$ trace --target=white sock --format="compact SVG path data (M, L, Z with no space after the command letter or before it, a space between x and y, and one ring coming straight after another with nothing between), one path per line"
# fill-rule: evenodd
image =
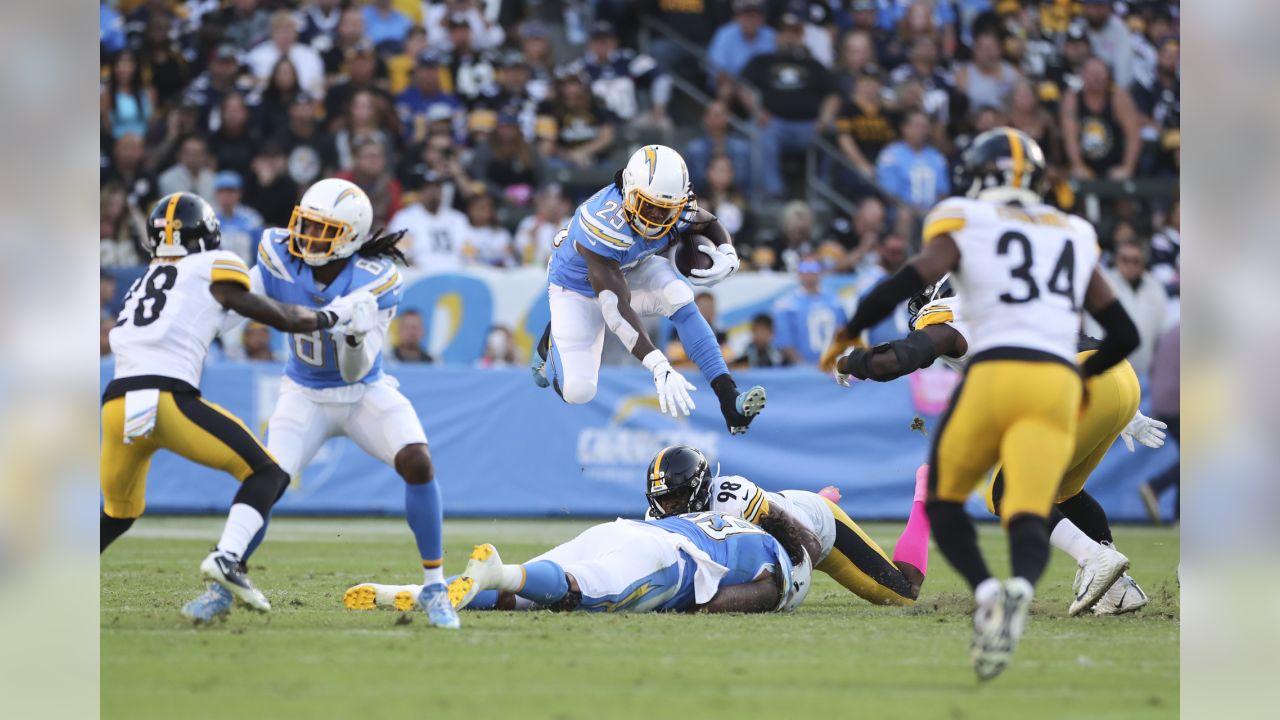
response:
M429 568L425 567L423 569L424 576L423 585L444 584L444 577L442 567Z
M1091 539L1069 520L1063 518L1054 528L1050 535L1050 541L1053 546L1071 555L1080 564L1092 557L1100 545Z
M241 503L236 503L231 506L223 533L217 545L217 551L233 555L237 559L241 558L255 534L264 526L264 519L258 511L249 505Z
M993 603L1001 587L1000 581L994 577L990 577L983 581L975 588L974 595L975 599L980 606L984 606Z
M502 566L500 578L498 586L490 589L495 589L510 592L516 592L523 588L526 577L526 573L523 567L518 564L507 564Z

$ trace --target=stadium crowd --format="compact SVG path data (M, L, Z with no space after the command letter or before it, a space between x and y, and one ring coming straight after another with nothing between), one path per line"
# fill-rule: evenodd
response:
M1041 142L1050 167L1047 202L1082 213L1081 181L1172 178L1179 173L1179 8L1176 0L593 0L100 0L102 346L123 289L117 279L145 261L143 220L158 198L174 191L195 191L213 202L222 224L223 244L253 264L261 228L286 225L300 192L317 179L334 175L357 182L374 202L374 226L407 231L404 246L411 265L429 271L474 266L545 266L555 234L580 200L605 183L640 142L664 142L683 152L701 205L714 211L736 238L745 269L793 273L801 286L752 323L752 341L736 365L812 364L821 350L796 341L811 309L845 313L818 281L827 273L891 274L908 258L924 212L951 192L951 168L973 135L1001 124L1022 129ZM1094 210L1111 275L1145 339L1133 363L1147 373L1159 340L1177 321L1180 234L1177 197L1120 192L1103 196ZM816 164L818 176L838 188L855 212L815 205L806 190L806 158L819 137L836 149ZM402 362L429 361L421 314L404 311L396 324L394 354ZM494 327L481 365L516 363L511 332ZM275 359L266 328L249 326L240 349L248 359ZM698 306L714 319L714 297Z

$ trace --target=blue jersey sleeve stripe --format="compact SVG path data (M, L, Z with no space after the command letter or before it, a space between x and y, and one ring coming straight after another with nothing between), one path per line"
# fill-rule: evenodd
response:
M609 227L588 213L585 204L578 212L579 218L584 222L585 226L594 231L597 236L615 243L625 248L634 243L633 239Z

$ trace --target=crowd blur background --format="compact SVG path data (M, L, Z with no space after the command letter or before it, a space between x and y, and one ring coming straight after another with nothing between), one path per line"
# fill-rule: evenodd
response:
M1037 138L1049 164L1045 201L1088 217L1098 228L1106 270L1144 338L1132 361L1143 376L1176 358L1180 264L1178 177L1180 164L1179 3L1146 0L283 0L102 0L100 7L102 354L110 353L104 334L146 255L141 246L145 217L159 197L181 189L210 199L222 222L223 244L253 265L262 228L286 225L299 194L320 177L339 176L359 184L374 202L374 226L406 231L404 247L411 266L427 274L489 268L545 267L555 234L581 200L607 183L639 144L659 141L683 152L701 205L713 211L733 234L747 272L789 274L797 286L750 320L750 339L725 349L735 367L814 364L827 339L857 301L830 291L830 276L856 276L860 293L898 269L917 247L922 214L951 192L952 169L972 136L1008 124ZM398 362L435 362L424 345L431 308L405 307L393 330L392 353ZM231 359L280 360L279 346L265 328L250 325L221 352ZM524 363L507 327L494 326L479 366ZM876 342L902 334L903 312L871 337ZM715 294L699 296L699 308L717 325ZM630 360L614 347L605 363Z

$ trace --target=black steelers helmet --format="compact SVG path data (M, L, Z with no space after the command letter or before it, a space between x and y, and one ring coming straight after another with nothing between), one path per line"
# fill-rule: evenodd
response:
M1046 170L1046 164L1042 150L1036 141L1022 131L1008 127L998 127L980 134L962 154L953 185L955 192L976 198L981 191L996 188L1005 188L1027 191L1040 196Z
M194 193L179 192L167 195L158 202L148 218L146 230L146 245L152 257L180 257L199 252L216 249L220 246L220 224L210 204Z
M702 452L687 446L673 446L662 449L649 464L646 479L646 495L653 516L658 518L687 513L708 510L712 483L712 478L708 462ZM657 499L673 493L689 494L685 507L671 512L665 511Z
M922 309L930 303L940 299L954 296L955 292L950 280L950 272L936 282L926 287L908 301L908 312L911 326Z

